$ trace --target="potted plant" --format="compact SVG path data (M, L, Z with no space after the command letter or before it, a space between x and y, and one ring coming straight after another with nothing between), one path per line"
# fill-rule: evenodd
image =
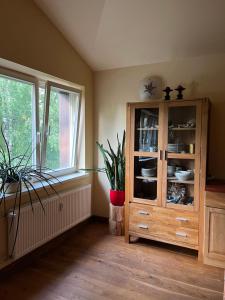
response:
M13 247L12 252L13 253L17 237L18 230L19 226L20 215L20 211L22 199L22 193L27 191L28 195L29 202L33 211L33 201L38 200L40 203L44 212L44 207L40 197L38 191L35 187L35 182L39 182L48 196L51 189L55 194L58 194L53 185L54 181L60 182L57 178L48 173L49 169L43 168L40 169L40 167L29 165L30 159L32 154L28 156L27 154L30 149L27 149L26 153L18 156L12 157L8 143L4 133L3 126L2 124L1 129L1 135L3 139L3 144L0 144L0 181L1 179L0 188L0 207L3 202L5 213L6 215L6 198L7 194L14 194L13 201L12 210L13 216L18 207L18 215L16 227L17 228ZM14 221L14 217L10 226L9 231L10 232ZM48 191L47 187L50 187L50 190Z
M104 162L104 168L88 169L84 169L87 171L92 171L101 172L105 173L108 179L110 186L110 200L113 205L118 206L123 206L125 199L125 130L123 134L122 142L119 141L118 133L117 135L117 148L114 152L108 139L107 140L109 148L108 150L104 148L103 144L96 142L97 146L99 150L102 155Z

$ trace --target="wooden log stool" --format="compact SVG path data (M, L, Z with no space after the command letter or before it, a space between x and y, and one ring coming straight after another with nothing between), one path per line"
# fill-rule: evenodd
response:
M110 210L109 225L110 233L114 235L124 235L124 206L115 206L110 203Z

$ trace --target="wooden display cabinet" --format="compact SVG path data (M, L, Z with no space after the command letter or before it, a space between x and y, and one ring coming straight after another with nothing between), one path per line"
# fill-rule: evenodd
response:
M206 156L208 103L208 99L198 99L194 100L180 100L127 103L126 163L126 219L125 230L126 240L130 241L130 236L137 236L165 242L199 250L199 244L202 244L202 236L203 230L200 225L203 217L202 193L205 185L206 167ZM191 170L188 178L178 179L176 172Z

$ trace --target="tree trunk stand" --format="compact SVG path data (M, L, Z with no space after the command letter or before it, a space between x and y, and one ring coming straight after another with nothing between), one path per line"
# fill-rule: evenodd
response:
M115 206L110 203L110 210L109 225L109 229L111 234L116 235L124 235L124 206Z

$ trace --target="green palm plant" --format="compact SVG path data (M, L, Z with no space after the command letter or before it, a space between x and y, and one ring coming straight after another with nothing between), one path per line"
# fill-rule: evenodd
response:
M12 210L11 210L14 216L16 210L18 210L18 214L16 227L16 231L14 243L11 255L13 254L18 233L20 217L20 213L22 201L22 193L27 190L29 202L31 206L33 213L33 202L38 200L44 212L44 207L40 196L38 190L35 186L35 182L40 183L40 184L47 195L50 195L51 191L59 195L53 185L55 181L60 182L57 178L49 173L50 170L46 168L42 168L35 166L29 164L32 154L28 155L27 154L30 150L30 146L24 154L12 157L10 150L9 144L4 133L3 124L1 127L1 135L3 139L3 144L0 144L0 181L1 179L0 188L0 208L3 204L5 214L7 213L6 206L6 199L11 187L16 184L13 201ZM11 232L15 219L13 217L10 225L9 232ZM49 191L47 187L51 188Z
M101 172L105 173L108 179L111 189L111 190L124 191L125 189L125 132L124 130L122 141L120 142L119 138L117 133L117 149L118 150L114 151L108 139L107 140L109 150L105 149L103 145L98 142L96 142L97 146L99 150L102 155L104 162L104 167L102 168L88 169L84 169L82 170L88 171L92 171Z

